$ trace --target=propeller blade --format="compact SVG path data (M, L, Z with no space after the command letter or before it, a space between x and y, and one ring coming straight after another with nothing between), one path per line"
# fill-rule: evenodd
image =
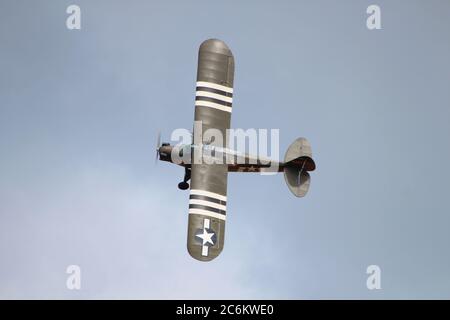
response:
M157 148L159 148L161 144L161 131L158 132L157 143Z
M157 163L159 154L159 149L161 145L161 132L159 131L158 133L156 147L156 153L155 164Z

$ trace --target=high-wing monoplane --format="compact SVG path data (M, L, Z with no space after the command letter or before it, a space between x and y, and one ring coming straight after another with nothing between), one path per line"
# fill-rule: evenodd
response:
M181 165L185 171L183 181L178 184L179 189L185 190L190 188L188 234L187 245L188 251L193 258L202 261L210 261L220 254L224 246L225 224L227 213L227 182L228 172L259 172L276 168L276 172L283 172L287 186L295 196L302 197L306 195L310 184L310 176L308 172L315 170L315 163L312 158L311 146L305 138L298 138L289 147L285 154L284 161L278 161L263 159L257 156L245 154L229 149L226 142L206 140L196 141L195 137L203 137L205 132L209 130L214 130L226 138L229 127L232 109L234 69L234 58L231 51L224 42L216 39L210 39L202 43L199 49L195 104L195 121L201 126L194 126L192 143L186 144L171 145L167 143L161 143L158 137L157 155L161 161L171 162ZM210 158L221 159L224 161L195 161L196 154Z

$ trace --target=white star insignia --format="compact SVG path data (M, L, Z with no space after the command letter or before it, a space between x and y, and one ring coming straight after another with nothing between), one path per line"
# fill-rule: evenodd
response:
M207 243L211 243L209 244L214 245L214 241L213 243L212 238L214 235L214 233L208 233L206 229L205 227L202 234L195 235L203 240L203 246Z

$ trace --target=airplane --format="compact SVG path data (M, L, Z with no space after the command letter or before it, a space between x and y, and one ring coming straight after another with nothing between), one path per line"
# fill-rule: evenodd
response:
M242 154L229 149L227 145L221 146L210 140L197 142L194 137L192 144L179 144L173 146L166 142L161 144L159 134L157 144L157 159L182 166L185 170L183 181L178 184L178 188L182 190L190 189L187 249L192 257L200 261L211 261L223 251L225 230L227 197L227 182L228 172L259 172L276 168L277 172L283 172L286 184L291 192L297 197L305 197L310 185L310 178L309 171L314 171L316 167L309 142L304 138L298 138L289 146L285 154L284 161L280 162L246 154ZM225 137L230 126L232 107L234 71L234 58L232 52L223 41L216 39L210 39L203 42L199 47L194 121L201 121L201 126L194 126L193 137L205 132L209 129L216 129ZM203 155L218 157L232 160L218 163L195 162L193 156L197 152ZM188 161L175 161L174 155L179 155Z

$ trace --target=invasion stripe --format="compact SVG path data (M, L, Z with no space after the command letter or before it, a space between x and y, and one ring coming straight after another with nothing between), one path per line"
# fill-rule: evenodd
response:
M189 209L189 214L203 215L218 219L226 221L226 215L216 213L200 209Z
M200 96L196 96L196 101L206 101L211 102L222 105L227 106L231 108L232 104L231 102L227 102L222 100L209 97Z
M206 206L214 208L221 210L226 211L226 206L212 202L201 200L194 199L190 199L189 202L190 205L199 205Z
M189 204L189 209L200 209L208 211L213 212L220 214L226 215L226 212L227 211L216 208L214 208L209 206L198 204Z
M202 91L196 91L196 97L207 97L230 103L232 103L232 99L231 97L227 97L222 95L210 92Z
M195 189L191 189L190 192L191 195L201 195L225 201L227 200L227 197L224 195L205 190Z
M195 101L195 106L202 107L207 107L216 109L227 112L231 113L232 109L231 107L224 106L222 105L207 101Z
M201 81L197 81L196 84L197 87L206 87L223 91L230 93L233 93L233 88L218 84L210 82Z
M226 205L226 201L218 199L211 197L201 195L191 194L190 197L190 199L194 199L203 200L207 201L212 202L223 205Z
M229 97L233 97L233 94L228 92L216 89L205 87L198 87L200 86L196 87L196 91L204 91L218 94L224 96Z

